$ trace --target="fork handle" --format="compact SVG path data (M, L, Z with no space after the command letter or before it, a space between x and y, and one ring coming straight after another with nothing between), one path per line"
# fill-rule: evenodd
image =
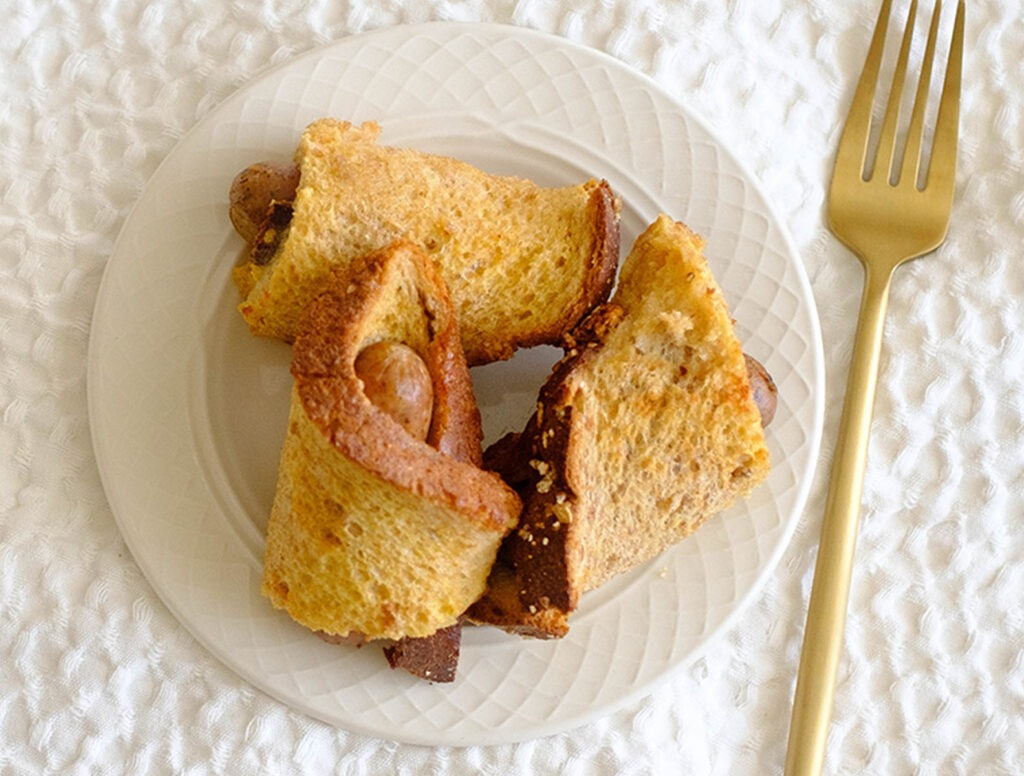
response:
M821 772L833 703L838 664L840 658L859 519L868 441L892 271L874 272L870 269L871 262L865 262L864 287L820 538L794 699L785 767L785 776L815 776Z

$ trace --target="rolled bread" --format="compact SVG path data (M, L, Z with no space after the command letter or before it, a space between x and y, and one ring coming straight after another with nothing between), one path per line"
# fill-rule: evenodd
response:
M487 595L470 611L470 618L534 637L564 636L581 595L663 552L750 491L768 475L770 460L760 415L752 393L744 356L725 299L702 253L704 241L684 225L662 215L637 240L621 269L619 284L612 301L596 309L567 340L567 351L539 393L536 411L523 433L504 439L488 453L493 465L520 489L525 508L518 527L506 540Z
M452 625L482 593L501 540L516 523L521 505L515 493L495 474L480 469L480 418L459 340L456 319L443 284L430 261L415 244L399 242L363 258L351 268L335 269L307 310L296 333L291 369L294 379L287 430L280 461L278 481L267 532L262 591L273 604L310 629L340 637L357 633L371 640L425 637ZM356 357L367 345L384 340L411 346L426 364L434 384L433 413L427 440L418 440L367 398L354 367Z
M255 334L292 341L305 309L333 268L347 267L358 257L402 238L419 244L438 267L457 311L464 351L471 366L510 357L517 348L555 342L610 292L619 257L618 201L605 181L591 180L570 187L545 188L523 178L492 175L453 158L379 145L380 126L371 122L360 125L322 118L306 127L294 156L301 173L289 226L270 260L258 254L235 270L235 280L243 297L238 309Z

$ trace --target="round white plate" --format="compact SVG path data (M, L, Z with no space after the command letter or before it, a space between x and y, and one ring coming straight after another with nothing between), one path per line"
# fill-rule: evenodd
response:
M345 729L413 743L463 745L515 741L573 727L640 696L693 659L757 594L792 534L808 493L820 438L824 392L820 334L810 287L790 241L754 181L703 125L649 79L612 58L552 36L512 27L440 23L387 29L342 40L264 74L207 115L175 148L152 178L124 227L98 293L89 354L89 405L96 454L113 513L138 564L171 610L208 649L245 679L287 704ZM234 173L256 160L290 157L305 124L324 116L381 122L384 143L454 155L493 172L523 175L548 186L605 177L622 198L622 251L663 210L706 236L708 257L729 301L746 350L764 361L779 384L781 403L768 435L775 468L754 495L651 563L584 597L565 639L545 642L525 640L486 628L466 629L457 681L436 686L389 669L378 649L330 647L273 609L259 593L263 539L288 405L288 347L252 337L238 315L230 271L243 245L228 224L226 194ZM474 370L488 440L523 424L556 352L544 348L521 353L511 361Z

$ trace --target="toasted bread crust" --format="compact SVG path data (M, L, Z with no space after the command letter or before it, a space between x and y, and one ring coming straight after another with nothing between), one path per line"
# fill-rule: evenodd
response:
M471 611L471 617L526 636L542 638L561 637L568 631L568 616L577 606L581 592L572 573L582 551L576 534L571 528L572 515L579 510L580 495L572 479L570 462L574 456L572 375L585 370L587 363L596 356L604 339L621 320L622 309L612 303L599 306L565 341L566 351L540 390L536 410L519 438L506 440L509 449L502 454L503 476L520 491L525 506L517 528L503 544L502 554L513 573L493 573L485 596ZM525 478L522 470L520 461L527 463Z
M568 613L555 607L529 609L523 602L515 572L507 565L499 560L493 568L488 581L487 593L468 610L467 617L468 622L480 625L489 625L526 638L545 639L560 638L568 633Z
M473 488L443 488L438 467L444 468L451 459L479 466L481 462L481 421L464 356L461 350L456 318L439 307L446 295L441 281L416 245L400 242L365 257L355 271L335 270L320 297L308 308L303 329L293 348L292 373L306 412L328 435L335 447L369 470L435 498L450 499L453 506L472 496ZM422 354L435 387L434 407L430 430L424 445L407 434L395 434L395 421L368 401L355 370L355 357L368 342L365 331L355 325L388 291L382 268L396 250L405 252L431 284L420 299L434 328Z
M462 622L440 629L430 636L418 638L406 638L384 648L385 655L392 668L401 668L420 678L437 683L449 683L455 680L460 653L462 628Z

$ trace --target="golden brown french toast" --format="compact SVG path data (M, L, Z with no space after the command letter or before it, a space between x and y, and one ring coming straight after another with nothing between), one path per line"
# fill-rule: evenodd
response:
M489 453L490 463L519 487L525 508L518 527L506 540L487 595L471 609L469 618L527 635L557 637L568 632L568 619L583 593L652 558L697 529L705 521L751 491L769 472L769 454L745 359L724 298L702 254L703 241L684 225L662 215L639 237L624 262L614 298L596 309L567 339L565 354L541 390L535 412L523 433L504 439Z
M379 145L380 126L321 119L306 127L294 156L300 175L287 228L275 231L272 255L258 251L233 274L243 297L239 310L255 334L291 341L296 334L306 307L334 268L346 268L360 256L403 238L421 245L439 268L457 312L464 350L470 365L508 358L518 347L559 342L561 337L609 293L617 267L619 247L618 219L619 203L606 182L591 180L571 187L545 188L523 178L491 175L457 159Z
M500 542L517 521L520 499L495 473L482 471L480 418L460 343L454 310L435 267L415 243L397 242L331 273L297 327L291 366L294 379L287 432L281 455L277 488L267 533L263 593L298 622L331 638L359 635L367 639L425 638L458 624L463 613L482 594ZM414 417L407 426L377 395L388 380L374 381L358 368L360 355L382 344L411 351L422 362L430 381L428 422L419 438Z

